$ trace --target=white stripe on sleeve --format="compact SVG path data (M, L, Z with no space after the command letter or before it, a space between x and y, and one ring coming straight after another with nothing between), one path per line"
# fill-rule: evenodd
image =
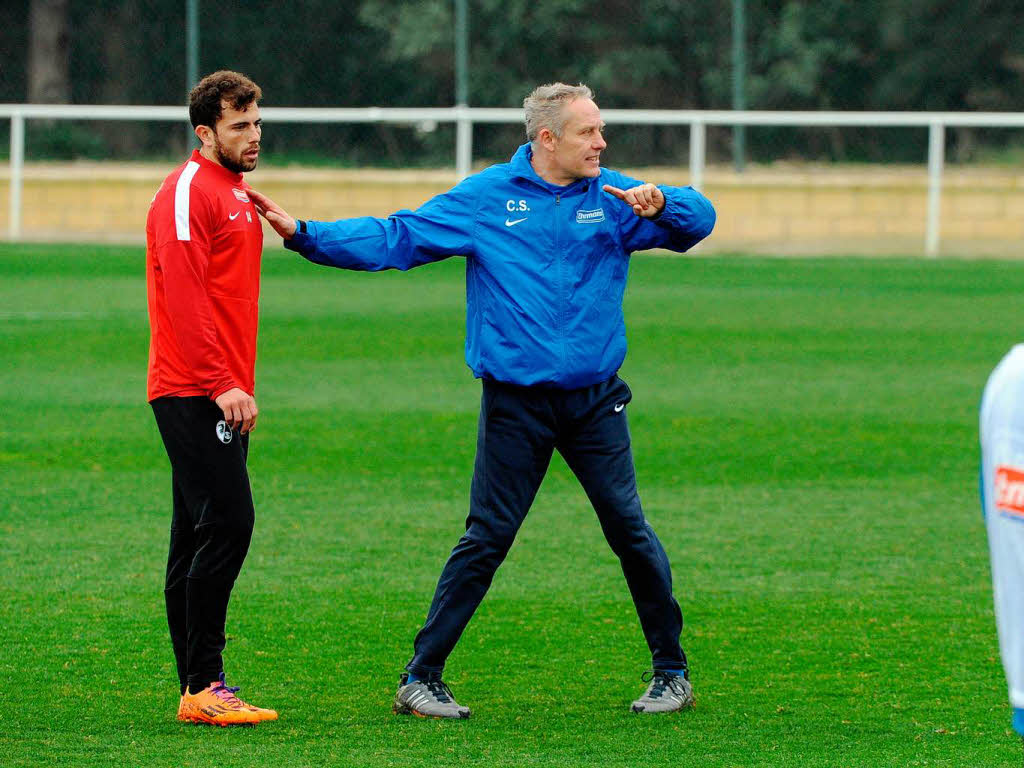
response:
M195 161L189 161L177 180L175 191L175 223L177 239L181 241L190 241L190 191L191 181L200 167Z

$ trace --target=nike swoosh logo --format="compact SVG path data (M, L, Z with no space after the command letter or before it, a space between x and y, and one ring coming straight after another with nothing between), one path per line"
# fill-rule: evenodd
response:
M614 406L614 412L619 413L617 412L621 412L624 408L625 404L623 403L619 403Z
M505 221L505 227L511 227L517 225L517 224L527 220L528 217L524 217L516 220L511 220L507 218Z
M236 218L240 215L241 211L238 211L233 214L229 214L229 220L233 221Z

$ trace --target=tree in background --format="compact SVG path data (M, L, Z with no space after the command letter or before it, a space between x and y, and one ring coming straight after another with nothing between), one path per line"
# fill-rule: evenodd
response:
M639 14L637 3L620 0L589 2L585 0L476 0L470 3L470 105L475 106L518 107L534 86L551 81L584 82L593 87L599 104L606 108L700 108L714 105L715 97L706 87L708 68L717 62L716 51L721 33L728 34L728 20L720 25L714 0L648 0ZM417 74L400 97L402 105L454 104L452 0L417 0L398 4L382 0L364 0L360 20L382 33L387 42L377 56ZM675 162L686 156L687 130L650 127L630 130L610 143L609 152L629 157L631 162ZM475 140L476 155L491 160L506 158L524 138L521 125L479 130Z
M1024 0L760 0L747 3L748 104L751 109L862 110L1018 110L1024 108ZM469 0L470 105L516 107L534 85L555 80L584 81L593 87L602 108L728 109L731 102L731 0L544 0ZM247 73L264 87L267 106L450 106L454 101L454 0L278 0L269 22L266 5L233 0L202 0L201 71L230 67ZM47 69L63 99L78 103L183 104L185 100L184 4L142 0L100 0L70 4L65 0L24 0L25 13L0 28L0 48L26 54L0 68L0 101L37 100L36 73ZM328 159L341 164L450 165L454 141L452 126L413 128L376 125L268 126L263 138L269 162L281 153L295 160ZM908 129L802 129L750 128L748 146L755 159L923 160L926 132ZM612 126L608 160L617 164L684 163L689 143L686 128L654 127L619 132ZM179 152L185 136L156 125L121 126L117 131L84 125L100 142L77 141L67 152L117 152L118 156ZM520 126L476 126L474 133L474 157L489 161L504 159L523 138ZM1013 131L963 131L951 133L950 150L961 160L1014 140ZM709 158L729 157L729 129L708 130ZM57 55L40 55L46 38L57 45ZM34 20L38 12L54 19L37 25Z
M789 0L751 4L750 106L757 109L958 111L969 110L1020 110L1024 104L1024 4L1021 0L980 0L971 4L944 0ZM921 161L925 155L926 133L907 129L792 129L764 128L755 130L762 140L751 145L802 158L823 156L835 159ZM957 130L949 143L958 159L969 160L975 143L973 130ZM1014 135L1006 130L987 136L990 145L1005 142ZM718 70L714 77L727 77L728 73Z
M29 16L30 36L27 73L28 84L28 101L35 103L69 103L71 93L68 64L69 60L68 0L31 0Z

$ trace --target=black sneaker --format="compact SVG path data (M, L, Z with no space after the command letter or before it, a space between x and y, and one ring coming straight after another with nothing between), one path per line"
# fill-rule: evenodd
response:
M681 674L677 674L654 670L649 679L646 674L641 679L650 683L645 693L637 700L632 703L632 712L651 714L674 712L693 705L694 699L691 683Z
M408 673L402 673L393 705L393 713L398 714L410 714L426 718L443 718L466 719L470 717L471 712L468 707L461 706L455 701L452 691L440 678L408 682Z

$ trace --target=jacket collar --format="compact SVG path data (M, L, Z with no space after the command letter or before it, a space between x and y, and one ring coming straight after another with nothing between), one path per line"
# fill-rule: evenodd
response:
M586 190L594 179L587 178L579 179L565 186L551 184L539 176L534 169L531 162L533 155L531 143L527 142L519 147L510 160L511 171L514 178L520 178L538 185L553 193L560 194L577 191L581 189Z

